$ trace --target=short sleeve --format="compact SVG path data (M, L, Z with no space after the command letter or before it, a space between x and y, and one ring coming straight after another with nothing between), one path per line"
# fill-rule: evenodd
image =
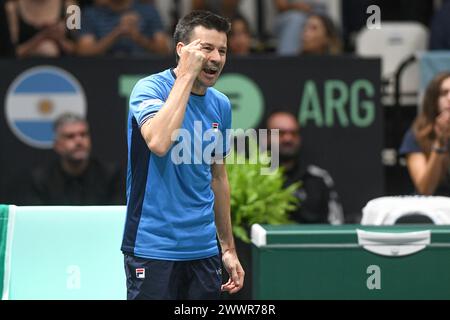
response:
M223 150L225 150L224 154L224 158L228 156L230 154L231 148L231 138L232 140L231 129L232 122L231 105L228 99L227 101L227 106L226 111L224 115L224 132L222 132L223 138L224 136L223 146Z
M410 128L405 134L401 145L399 151L400 156L404 156L408 154L418 152L422 152L422 151L419 145L412 129Z
M230 154L231 148L232 137L231 130L232 121L231 106L230 102L227 97L223 102L222 109L223 107L222 118L222 123L220 131L221 135L220 139L219 139L218 143L222 143L222 146L215 151L214 158L215 160L226 158Z
M166 97L162 88L155 78L145 78L147 79L140 80L135 86L130 97L130 111L138 124L139 128L149 119L156 115L156 114L161 108L165 102Z

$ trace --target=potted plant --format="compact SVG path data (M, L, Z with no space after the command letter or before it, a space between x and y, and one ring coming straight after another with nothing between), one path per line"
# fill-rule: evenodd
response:
M294 209L298 203L298 199L294 195L294 191L299 187L299 183L294 184L284 189L284 182L283 169L279 168L268 174L262 174L263 170L269 168L269 164L270 156L265 152L260 152L254 144L250 144L250 151L248 157L233 151L227 159L227 171L231 194L230 198L232 226L236 244L236 248L240 260L246 273L245 285L241 292L230 297L233 299L251 299L251 254L250 229L253 224L286 224L293 223L289 218L288 213Z

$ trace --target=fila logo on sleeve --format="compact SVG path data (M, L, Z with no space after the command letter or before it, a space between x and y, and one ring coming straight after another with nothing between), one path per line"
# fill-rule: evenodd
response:
M136 268L135 273L136 271L136 278L144 279L145 277L145 268Z

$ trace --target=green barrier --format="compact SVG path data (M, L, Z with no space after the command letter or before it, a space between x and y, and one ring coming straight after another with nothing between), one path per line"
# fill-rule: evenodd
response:
M254 299L450 299L450 226L423 225L366 226L354 225L333 226L327 225L295 225L283 226L253 225L252 229L253 295Z
M126 283L123 262L123 256L120 249L126 212L125 206L33 206L29 207L15 207L12 242L10 251L11 267L9 282L9 299L126 299Z

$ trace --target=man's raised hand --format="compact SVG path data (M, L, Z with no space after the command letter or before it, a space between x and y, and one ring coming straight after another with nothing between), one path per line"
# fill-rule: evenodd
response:
M186 45L183 46L180 51L180 60L177 68L179 77L187 74L195 77L199 74L203 67L206 57L202 50L201 39L197 39Z

